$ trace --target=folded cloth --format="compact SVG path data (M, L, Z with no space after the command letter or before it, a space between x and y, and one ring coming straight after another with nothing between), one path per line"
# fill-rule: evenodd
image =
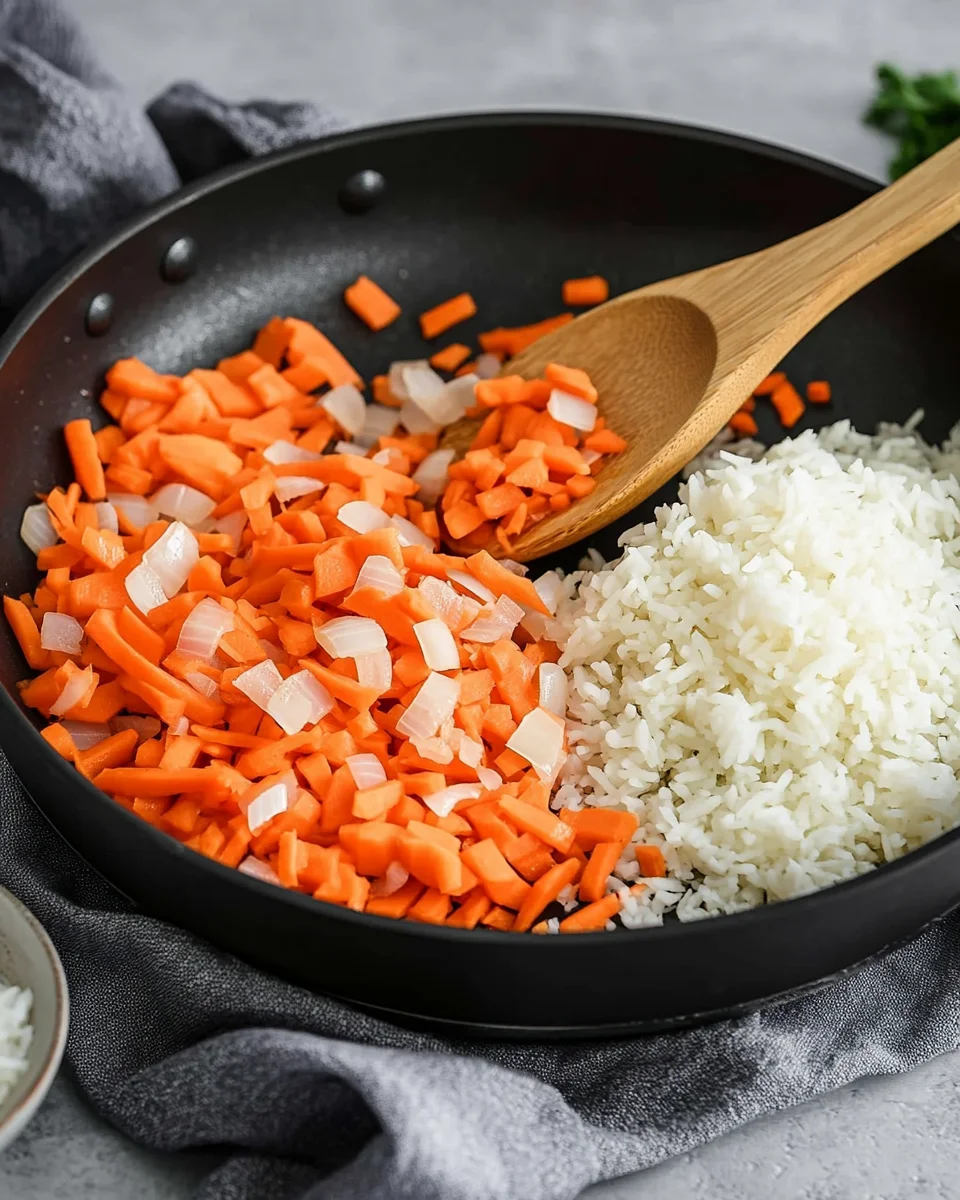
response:
M229 1153L201 1189L206 1200L568 1200L592 1182L662 1162L765 1112L791 1105L866 1074L902 1071L957 1045L960 1013L954 990L960 967L958 918L938 922L912 944L820 990L761 1012L695 1030L629 1039L549 1044L475 1042L410 1032L268 976L131 906L68 848L39 815L6 763L0 760L0 879L38 915L58 946L69 980L73 1007L67 1058L85 1095L104 1118L138 1142L156 1148L217 1147ZM131 107L91 55L72 23L48 1L0 0L0 287L8 315L62 260L120 218L177 187L181 179L330 130L331 119L308 105L225 105L188 84L172 88L143 115Z

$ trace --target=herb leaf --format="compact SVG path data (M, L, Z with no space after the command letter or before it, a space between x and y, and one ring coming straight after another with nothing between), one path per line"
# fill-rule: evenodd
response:
M911 77L893 65L882 64L877 67L878 93L864 117L865 122L897 139L899 143L898 152L888 165L891 181L898 178L960 136L960 82L955 72L927 73Z

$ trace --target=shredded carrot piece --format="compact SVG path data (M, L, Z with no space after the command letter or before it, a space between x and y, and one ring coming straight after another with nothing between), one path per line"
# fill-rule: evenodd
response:
M422 313L419 319L423 337L429 340L442 334L455 325L473 317L477 311L476 305L469 293L464 292Z
M761 382L754 390L754 396L770 396L779 385L786 381L786 373L778 371L772 373L764 378Z
M831 399L832 395L832 391L830 383L826 381L813 381L807 384L806 392L807 400L812 403L821 404L828 403Z
M344 300L348 307L373 330L378 331L392 323L401 314L400 306L377 284L364 275L360 275L354 283L345 289Z
M454 343L431 355L429 360L431 365L438 369L454 373L470 356L471 352L469 347L460 343Z
M251 857L289 889L358 911L460 928L528 931L568 883L602 902L609 858L635 831L628 813L552 813L549 786L508 741L539 702L538 665L558 662L559 648L518 628L492 644L463 637L484 607L450 572L465 572L501 606L549 615L532 581L498 562L483 547L497 540L506 552L531 523L589 493L599 465L626 445L599 417L589 433L564 425L548 411L554 389L596 404L597 390L584 371L552 363L541 380L511 375L477 384L474 398L484 417L472 449L456 464L435 509L413 475L439 442L436 434L393 430L370 447L335 446L353 437L311 392L363 381L321 330L299 318L274 317L247 349L178 379L129 358L110 368L101 404L114 423L95 433L84 418L64 428L75 481L44 497L56 541L36 555L41 578L32 594L4 597L4 612L34 677L20 686L21 700L48 720L42 734L50 747L125 808L200 854L236 869ZM116 505L119 533L110 532L96 506L108 490L148 497L166 484L186 485L209 498L215 530L177 532L195 543L184 587L168 600L143 589L145 557L171 532L168 516L141 524ZM365 276L346 290L345 302L374 329L396 318L399 307ZM404 719L431 689L442 689L449 715L430 738L409 738ZM571 318L564 314L537 325L487 334L487 352L502 358ZM40 628L49 612L72 617L81 628L73 653L45 651ZM466 292L420 318L429 338L477 311ZM195 654L191 617L203 603L209 621L224 615L215 653ZM63 720L110 725L110 735L80 752ZM479 791L440 817L430 799L461 782ZM433 366L455 373L471 352L459 342L433 354ZM431 622L447 654L442 672L432 669L422 627ZM375 666L350 650L350 623L377 647ZM280 684L269 702L249 681L249 672L273 672ZM372 381L375 402L400 408L386 374ZM473 554L438 553L440 523ZM441 599L455 592L462 600L458 614ZM308 715L320 695L325 713L318 721ZM583 918L592 929L598 920L595 902ZM280 790L284 803L263 810Z
M755 435L758 431L758 426L754 419L748 412L738 411L730 418L729 425L732 430L739 435L745 437L749 437Z
M770 396L771 402L776 410L781 422L785 428L792 428L802 416L805 410L805 405L799 394L789 381L784 381L775 388Z
M591 306L605 302L609 295L609 285L606 279L601 276L586 277L566 280L562 286L562 299L564 304L572 307L583 306Z

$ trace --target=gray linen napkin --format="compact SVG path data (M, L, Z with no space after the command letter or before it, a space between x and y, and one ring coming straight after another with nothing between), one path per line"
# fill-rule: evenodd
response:
M766 1112L791 1105L864 1075L905 1070L957 1046L960 1027L958 917L938 922L910 945L824 989L757 1014L695 1030L640 1038L557 1044L469 1042L409 1032L263 974L197 939L134 910L59 839L36 811L7 764L0 759L0 880L32 908L51 933L66 967L74 1007L67 1059L88 1099L107 1120L142 1144L163 1150L218 1146L229 1155L201 1189L205 1200L568 1200L589 1184L662 1161ZM228 107L187 84L174 87L144 115L133 110L97 64L70 21L49 2L0 0L0 293L8 315L63 259L119 219L192 177L223 164L326 132L332 122L309 106L264 104Z

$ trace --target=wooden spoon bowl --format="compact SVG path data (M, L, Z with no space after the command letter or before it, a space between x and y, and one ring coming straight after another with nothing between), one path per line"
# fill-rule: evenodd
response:
M610 427L628 441L627 449L603 465L593 492L564 511L547 516L515 540L511 557L522 562L552 553L605 526L638 505L697 455L727 422L753 390L809 330L855 292L960 221L960 139L897 182L836 219L766 250L627 293L591 310L539 340L505 365L501 373L536 378L550 361L587 370L599 392L599 409ZM447 430L442 444L465 452L476 432L477 422L462 421ZM492 555L503 556L503 549L495 539L486 547ZM462 543L449 541L454 548L467 553Z

